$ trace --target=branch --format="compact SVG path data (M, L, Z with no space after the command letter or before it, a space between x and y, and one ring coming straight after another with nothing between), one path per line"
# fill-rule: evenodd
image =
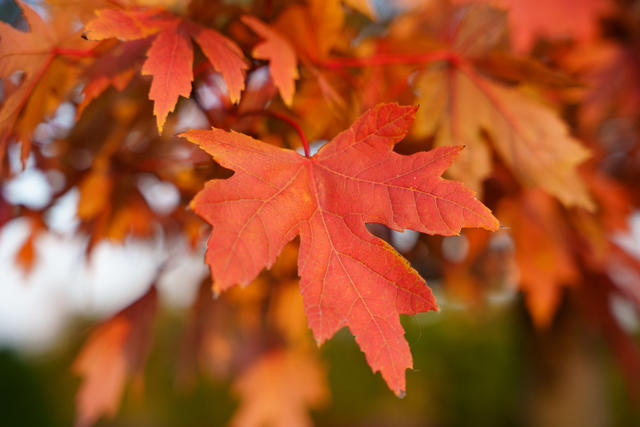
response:
M438 50L425 53L413 54L377 54L369 57L355 58L333 58L314 62L317 66L329 69L355 68L384 65L400 65L423 64L440 61L448 61L454 63L459 63L461 59L458 54L449 50Z

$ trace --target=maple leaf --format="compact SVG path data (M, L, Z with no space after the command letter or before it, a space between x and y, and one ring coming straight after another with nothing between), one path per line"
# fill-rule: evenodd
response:
M118 408L126 380L141 374L149 348L152 330L152 325L157 303L155 287L152 286L148 292L135 302L98 327L90 335L73 364L73 372L84 377L76 398L77 408L76 425L80 427L93 425L103 414L113 416Z
M340 0L311 0L308 5L300 4L294 4L284 10L271 25L280 34L286 37L287 41L295 48L297 54L306 67L311 62L316 62L322 58L326 58L329 52L340 40L340 36L344 26L345 13Z
M541 187L568 206L581 206L591 210L594 206L585 186L577 172L577 167L590 156L590 152L577 140L570 135L568 127L552 109L530 97L522 90L484 77L488 68L491 75L507 79L543 81L547 84L568 85L567 81L534 61L524 61L505 55L493 56L498 52L504 31L505 13L479 3L457 12L454 17L444 14L450 23L445 31L438 26L433 30L450 47L446 49L427 52L429 65L419 72L413 81L413 88L417 94L417 102L424 106L419 113L414 131L418 137L434 136L436 145L453 145L464 144L467 148L448 172L452 178L461 180L479 193L484 181L492 172L492 151L498 154L524 186ZM416 44L420 42L419 32L431 16L428 9L406 20L398 22L391 30L397 39L395 43L403 46L415 39ZM377 96L384 82L372 81L368 83Z
M24 32L0 21L0 78L5 80L5 92L4 101L0 110L0 166L2 162L6 144L10 136L14 133L22 143L22 157L24 162L30 150L33 129L42 121L45 115L53 112L59 103L61 96L69 92L75 85L74 78L78 73L73 64L63 61L57 57L64 51L94 45L80 38L78 31L74 29L72 17L64 13L55 15L55 20L48 25L35 11L25 4L17 1L30 28L30 32ZM7 85L8 80L17 72L22 72L21 82L16 86Z
M340 5L338 0L311 0L309 8L310 21L314 24L312 28L315 36L315 43L311 43L305 38L305 45L316 47L318 52L316 57L321 57L326 56L331 49L340 39L340 33L343 27L345 18L344 13Z
M282 335L290 345L295 345L303 348L313 342L310 339L306 325L303 300L298 289L298 281L291 280L283 283L279 286L270 316L270 320L275 324ZM284 253L290 257L286 261L293 267L292 272L295 272L297 253L297 248ZM281 254L279 261L283 258Z
M114 4L114 0L46 0L47 3L60 10L67 10L73 13L84 22L94 18L95 12L96 10L106 8ZM124 6L127 5L132 5L136 0L117 0L117 4Z
M520 287L524 293L527 307L535 325L540 328L548 327L561 300L563 287L575 284L578 276L577 270L567 243L570 239L566 236L565 227L558 204L550 197L540 190L527 191L520 200L504 200L498 208L499 217L504 224L512 229L512 233L515 243L515 257L519 267Z
M254 31L262 37L264 41L258 44L254 49L253 54L256 58L268 60L270 71L275 85L278 89L285 104L290 106L293 101L293 96L295 92L295 81L299 76L297 68L297 58L294 49L285 37L272 28L255 17L249 16L243 16L242 21Z
M199 145L223 166L236 172L229 180L211 180L192 202L193 209L213 226L205 261L210 265L216 291L251 282L263 268L271 266L284 245L298 234L301 240L297 267L301 278L300 286L308 322L319 344L343 327L348 325L374 372L379 370L391 389L401 396L405 389L405 370L413 365L398 314L411 314L438 309L434 297L419 274L385 242L371 235L364 226L368 222L381 223L398 230L409 228L429 234L455 235L464 227L480 227L495 231L499 224L487 208L474 198L472 192L456 182L443 180L440 176L460 151L462 147L441 147L431 151L405 156L393 152L393 146L403 138L414 119L417 107L387 104L378 106L365 113L311 158L255 140L248 136L218 129L189 131L180 135Z
M328 58L329 52L339 45L344 25L345 13L340 0L311 0L309 5L294 4L284 10L271 25L279 37L284 37L288 43L286 49L292 48L290 63L290 67L281 67L283 84L291 88L292 94L294 89L297 96L294 107L301 117L309 117L314 124L313 128L323 128L322 124L318 123L318 117L322 116L328 119L342 114L347 110L346 103L327 75L313 65L319 63ZM315 77L315 81L308 79L303 79L300 87L296 89L293 81L298 78L295 59L296 57L309 73ZM300 115L302 109L307 109L304 104L309 104L314 114L308 112ZM274 55L275 61L283 62L280 55ZM318 96L323 97L325 102L318 102ZM320 113L318 109L327 110L328 114ZM312 93L316 88L320 90L320 94Z
M516 90L498 85L480 76L468 66L455 66L445 63L428 67L417 79L416 86L419 92L419 102L426 107L419 114L416 130L417 135L436 134L436 144L442 146L463 144L469 147L449 171L452 177L461 180L474 189L479 190L482 182L491 172L491 160L487 141L482 134L483 130L488 131L491 143L504 162L524 185L540 187L555 196L567 206L581 206L592 210L594 206L586 188L577 172L576 167L590 156L589 151L570 135L566 124L552 111L526 97Z
M573 73L579 73L587 91L581 99L579 122L581 127L590 132L596 132L595 128L600 125L612 115L624 117L635 117L640 109L640 65L637 60L638 42L633 43L628 46L621 46L610 41L601 41L594 43L584 44L573 49L565 56L560 59L565 67Z
M519 51L529 50L538 36L546 36L551 38L572 37L580 40L593 38L597 30L599 16L609 10L611 5L609 0L539 0L535 1L509 0L453 0L454 3L484 2L498 7L508 9L510 26L514 48Z
M282 350L269 353L263 356L234 382L233 387L236 393L242 397L242 403L231 421L231 426L256 426L261 425L284 426L311 426L312 422L306 411L307 407L316 408L322 406L328 399L328 394L324 371L316 358L307 352Z
M142 68L142 74L152 76L149 98L154 101L154 113L157 119L158 130L161 134L168 113L173 111L180 96L190 97L193 75L193 51L192 38L197 43L215 70L221 73L226 83L232 102L238 102L244 86L245 71L248 67L240 49L235 43L216 31L187 21L161 10L134 10L104 9L97 12L98 17L86 25L87 37L96 40L115 38L126 41L142 39L149 37L153 39Z

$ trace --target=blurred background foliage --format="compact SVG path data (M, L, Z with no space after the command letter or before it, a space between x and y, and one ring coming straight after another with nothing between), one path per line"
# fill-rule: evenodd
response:
M403 322L414 359L414 369L407 373L407 397L398 400L370 369L352 336L344 329L317 351L328 377L329 397L324 405L310 413L315 424L325 426L640 426L640 396L635 396L610 347L580 305L576 289L562 289L562 301L548 328L534 327L523 296L515 293L516 281L507 271L513 262L513 243L485 247L489 237L454 238L420 237L403 250L388 229L371 227L372 231L394 244L412 263L435 291L443 311L404 317ZM219 366L191 366L193 372L185 374L183 351L191 320L185 305L181 309L166 304L166 294L154 323L150 356L144 367L144 377L127 386L117 417L98 420L97 426L215 426L227 424L237 411L241 400L232 384L243 370L263 354L302 334L311 343L311 335L301 317L292 317L290 329L283 328L268 308L282 300L279 291L296 278L295 253L288 253L279 270L264 274L242 294L233 292L214 303L208 293L204 304L217 304L225 320L216 326L230 332L222 338L234 352L221 354ZM139 279L138 288L116 302L97 292L91 295L95 300L106 299L105 306L84 310L90 299L74 306L52 345L27 352L11 346L0 347L0 426L68 426L74 424L76 395L81 381L70 369L97 318L106 318L141 295L152 279ZM159 187L139 160L152 154L163 160L175 161L169 154L187 144L172 137L157 137L150 104L146 100L149 82L136 78L127 93L109 92L95 102L61 150L89 149L87 153L98 153L109 132L104 131L115 119L105 120L102 111L135 112L128 119L143 122L128 145L114 157L123 182L146 214L140 222L149 228L151 218L164 226L165 246L172 246L171 233L194 223L185 209L176 209L180 214L156 212L141 201L141 177ZM603 142L607 136L623 147L611 143L609 156L601 161L625 182L637 182L637 159L623 150L636 142L614 126L623 120L607 117L603 121ZM184 184L178 202L184 206L207 178L226 175L209 160L196 157L185 162L186 179L168 168L153 169L164 183ZM300 85L304 102L297 112L314 139L327 136L313 126L333 116L324 112L312 78ZM496 160L496 175L485 183L486 203L494 208L503 191L520 195L521 190L506 167ZM623 26L627 16L640 16L638 2L620 1L620 10L608 29L635 50L634 32ZM297 139L283 123L256 121L243 126L284 146ZM13 1L0 1L0 20L14 23L21 13ZM89 165L71 167L69 187L77 188L86 175ZM407 152L425 149L424 140L412 138L398 149ZM211 121L232 121L232 117L211 108ZM577 121L579 105L567 106L569 122ZM553 49L542 42L539 57L552 56ZM132 239L120 235L117 244L130 249ZM454 274L469 271L479 277L478 282ZM625 329L638 343L638 324ZM91 290L80 275L75 289ZM360 15L349 18L364 27L366 19ZM173 286L181 287L187 280L178 275ZM253 76L264 77L265 66L253 71ZM91 233L93 225L88 221L80 231ZM375 23L367 29L378 34L382 28ZM364 76L361 84L368 89L374 86ZM266 102L278 98L273 87ZM183 111L195 106L193 101L184 102ZM493 240L493 244L509 233L504 230ZM82 243L93 251L96 240ZM202 268L202 253L198 252L195 261ZM6 277L0 264L0 287ZM415 102L414 93L409 89L408 102ZM202 222L196 218L194 228L202 230ZM269 3L234 1L242 5ZM269 104L285 110L279 100ZM476 239L484 251L474 251ZM138 240L149 238L146 228ZM193 1L205 10L207 2ZM123 207L130 204L116 197ZM402 80L391 74L389 81ZM560 43L560 51L571 50ZM615 305L607 299L602 305Z
M629 396L622 375L601 339L582 330L568 306L562 307L556 328L546 332L534 331L521 302L492 309L477 316L463 310L445 310L440 314L432 313L403 318L412 348L415 369L408 373L408 395L400 400L389 392L379 375L372 375L351 335L344 330L323 346L320 351L328 372L332 400L324 409L311 412L316 425L329 426L423 426L606 425L625 426L640 425L640 409ZM97 426L214 426L227 424L238 405L229 383L201 375L189 387L181 387L176 379L177 352L185 322L184 317L164 311L155 327L154 343L145 371L144 398L133 388L126 392L118 417L114 420L101 420ZM6 349L0 351L0 412L3 426L48 427L72 425L74 417L74 397L79 381L69 369L90 327L90 322L79 319L54 348L37 356Z

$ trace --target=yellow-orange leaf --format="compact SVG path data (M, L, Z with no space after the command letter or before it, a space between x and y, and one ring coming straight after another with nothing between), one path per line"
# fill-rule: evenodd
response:
M266 426L293 426L302 427L313 425L307 412L309 408L317 408L325 404L328 398L328 392L325 378L326 374L316 357L309 353L297 351L277 351L266 354L246 371L235 381L233 386L235 391L242 399L240 406L231 422L233 427Z
M92 40L102 40L112 38L116 38L125 41L134 40L144 38L156 33L162 29L167 23L172 21L167 14L158 11L150 10L141 10L103 9L96 12L97 18L89 22L86 26L86 37Z
M527 308L536 326L542 328L549 326L561 299L563 287L573 285L577 278L577 271L568 247L568 238L565 232L559 208L554 200L540 191L529 191L519 200L506 200L498 207L499 217L506 227L510 227L515 243L515 255L519 270L520 286L525 295Z
M210 29L198 28L193 33L196 41L205 55L216 70L221 73L227 85L230 100L234 103L240 102L240 94L244 87L244 79L247 66L243 58L243 54L237 45L219 33Z
M297 58L294 49L285 37L280 34L275 30L258 19L251 16L243 16L242 21L265 40L255 47L253 53L256 58L268 60L271 74L275 85L279 89L281 97L287 105L291 105L293 101L293 96L295 92L295 81L299 76L297 68Z
M462 68L452 67L447 64L438 64L429 68L417 78L420 103L426 107L419 113L416 128L418 135L436 134L436 145L444 146L463 144L468 147L448 172L477 191L491 170L489 146L481 131L487 131L494 149L505 163L524 185L541 188L555 196L567 206L579 206L592 209L593 203L576 169L578 165L589 157L589 151L577 140L570 136L566 124L551 110L531 100L516 90L504 87L481 77L467 67Z

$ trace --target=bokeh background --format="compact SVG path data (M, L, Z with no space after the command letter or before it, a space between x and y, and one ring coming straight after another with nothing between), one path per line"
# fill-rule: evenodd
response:
M39 167L33 155L22 170L18 144L9 147L10 178L0 181L1 208L11 205L35 211L46 207L46 228L32 241L35 263L27 272L15 259L32 235L30 218L13 218L0 208L4 224L0 230L0 426L70 426L75 420L75 399L81 380L72 368L82 345L94 327L146 294L152 284L158 295L159 309L153 325L152 343L143 378L137 378L127 387L117 417L100 419L98 426L225 426L237 411L241 400L235 382L241 367L257 353L256 347L267 348L280 341L261 322L280 324L277 306L295 280L295 248L287 250L279 264L244 291L232 292L215 301L205 292L209 287L207 267L203 263L204 246L159 226L148 231L146 238L128 238L118 242L90 242L77 216L80 195L77 186L59 195L65 176ZM569 289L563 297L550 328L535 327L517 287L518 274L514 264L514 243L509 229L503 229L490 238L487 253L475 261L481 276L501 279L486 283L477 295L461 297L444 283L441 259L450 265L465 261L475 238L465 233L458 237L426 237L410 232L398 233L373 225L370 230L392 243L424 277L435 292L442 312L402 317L414 359L414 369L407 373L407 396L400 400L389 391L379 375L373 375L349 332L343 330L317 350L322 371L326 373L328 393L310 413L315 425L328 426L640 426L640 397L609 343ZM183 201L177 185L153 174L136 172L133 186L154 216L170 215ZM637 309L628 300L612 298L606 301L616 325L638 342L640 329ZM73 103L63 103L41 130L43 140L66 137L76 116ZM628 230L608 237L635 259L640 259L640 212L630 212ZM172 126L174 133L194 127L207 128L207 118L186 103ZM205 357L190 348L190 330L213 324ZM13 1L0 1L0 20L22 26L19 9ZM620 127L637 133L637 123L613 116L603 129L619 136ZM609 146L609 160L625 156L629 145L637 144L637 137L624 146ZM230 338L221 331L233 321L250 332ZM609 274L625 281L638 279L634 273L611 267ZM73 159L78 170L86 170L91 161L78 152ZM194 301L208 314L194 322ZM199 92L200 102L206 105L206 87ZM230 314L226 321L207 311ZM309 330L286 332L310 337ZM385 1L377 1L378 10L385 12ZM638 16L638 2L628 2ZM151 106L146 104L146 115L151 118ZM91 257L86 255L88 245L92 245ZM37 9L41 2L28 2ZM299 320L292 311L292 322Z

